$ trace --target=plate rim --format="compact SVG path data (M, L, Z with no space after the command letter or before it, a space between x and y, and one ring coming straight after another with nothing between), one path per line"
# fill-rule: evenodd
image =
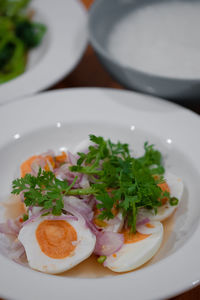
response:
M56 99L56 94L58 98L60 96L58 95L74 93L76 94L83 93L87 94L97 93L103 91L110 93L121 94L121 95L126 94L134 97L144 98L153 103L154 102L160 103L161 106L166 105L171 107L180 109L180 111L189 113L189 115L197 120L200 126L200 120L199 115L177 104L152 96L141 94L135 92L123 90L118 90L110 88L71 88L69 89L64 89L49 91L33 96L27 97L15 102L15 101L11 102L6 105L4 105L0 111L0 115L6 112L9 112L10 107L18 107L19 103L21 103L20 105L24 104L28 107L29 102L33 102L37 98L38 100L48 98L48 95L52 94ZM175 288L170 293L163 295L159 294L157 298L147 298L150 299L160 299L163 297L171 297L183 292L187 290L192 288L200 283L200 275L198 271L198 274L194 274L194 278L187 282L187 286L185 285L180 288ZM29 276L30 271L31 273L30 277L37 278L38 273L28 269L29 270L24 270L24 274L27 274L27 279ZM54 276L50 277L52 275L43 274L39 274L38 278L47 278L48 280L45 279L45 287L46 285L46 281L53 282L50 278L54 278ZM155 270L160 268L154 267L159 264L159 266L165 264L167 258L162 260L154 265L151 266L151 271ZM12 269L15 269L16 274L18 274L17 265L13 266L9 260L8 265L12 265ZM61 278L60 276L60 281L69 280L69 283L75 279L73 278ZM194 232L192 241L196 237L199 232L200 226L198 226L198 230ZM188 242L185 246L189 252L191 243ZM103 283L104 279L99 277L96 282ZM111 279L107 277L106 278L108 282L115 280L118 282L119 279ZM92 280L90 279L80 279L84 282ZM177 264L181 266L181 262L180 258ZM179 254L183 247L175 253ZM101 299L103 294L100 293L100 297L96 299ZM24 268L20 265L20 272ZM92 297L95 291L93 290L91 293ZM142 269L137 272L141 274ZM127 278L126 274L121 275ZM64 102L67 106L68 101ZM50 99L49 102L54 101ZM0 261L2 261L1 256ZM78 280L80 284L80 280L76 279ZM94 284L94 279L92 283ZM82 289L84 287L81 285ZM138 277L141 278L141 276Z

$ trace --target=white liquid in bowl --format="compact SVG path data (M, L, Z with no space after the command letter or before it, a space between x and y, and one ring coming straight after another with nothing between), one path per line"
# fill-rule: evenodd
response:
M200 35L199 31L200 25L200 1L191 1L186 2L182 1L169 2L168 1L161 3L157 3L145 6L131 12L114 25L111 30L108 37L108 50L114 59L118 61L125 66L132 67L138 70L157 75L172 77L185 78L191 79L200 78Z

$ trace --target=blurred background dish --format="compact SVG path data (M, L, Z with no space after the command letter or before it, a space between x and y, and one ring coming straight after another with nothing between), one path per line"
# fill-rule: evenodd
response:
M46 31L46 25L32 21L35 13L33 10L29 10L28 7L30 0L17 0L13 1L9 0L4 0L0 2L0 84L4 83L15 78L23 73L26 69L27 62L29 58L29 53L32 49L37 47L41 44Z
M90 11L89 18L89 22L90 40L100 60L107 70L122 84L127 88L136 90L174 100L183 101L198 100L200 95L200 40L198 37L198 29L200 25L200 2L196 0L182 0L178 1L168 0L144 0L140 1L122 0L99 0L94 3Z
M35 12L34 15L33 20L40 23L45 24L47 29L43 40L39 46L30 51L25 72L17 77L0 85L0 104L4 103L17 98L40 91L50 86L58 81L67 74L69 74L79 61L85 49L87 42L87 14L85 9L81 3L77 0L60 0L56 1L52 0L31 0L29 8Z

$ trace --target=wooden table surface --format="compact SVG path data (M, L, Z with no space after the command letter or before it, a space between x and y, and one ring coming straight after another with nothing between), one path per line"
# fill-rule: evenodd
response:
M82 59L79 64L75 69L70 75L65 77L65 78L49 89L50 90L63 88L78 87L106 87L119 89L123 89L125 88L113 79L111 77L105 70L100 63L95 55L93 50L91 46L89 45L86 50ZM191 290L180 295L170 299L171 300L200 300L200 286L199 286ZM200 114L200 101L198 105L198 103L187 103L183 105L199 114ZM88 9L93 1L93 0L81 0Z

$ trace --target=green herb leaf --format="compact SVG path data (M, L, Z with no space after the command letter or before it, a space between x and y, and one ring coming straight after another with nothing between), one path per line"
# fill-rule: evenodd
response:
M75 183L78 177L76 177L70 186L66 181L62 181L56 178L53 172L49 171L43 171L40 169L36 178L30 174L26 174L24 178L19 178L13 181L13 187L12 194L19 194L22 192L24 193L25 201L26 206L37 206L42 207L45 209L52 209L52 214L56 215L60 215L64 206L63 200L63 196L68 193Z
M171 206L175 206L178 205L179 200L175 197L171 197L173 198L170 198L170 204Z
M105 256L99 256L97 260L98 263L103 264L103 262L108 258Z

